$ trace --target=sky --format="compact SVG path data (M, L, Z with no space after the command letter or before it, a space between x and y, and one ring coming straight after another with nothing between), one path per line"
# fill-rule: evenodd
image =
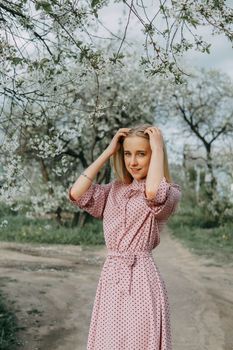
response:
M205 27L199 27L198 34L204 36L204 39L212 44L211 53L208 55L192 50L185 54L182 60L185 67L203 67L209 69L217 69L229 75L233 80L233 61L232 48L228 39L223 35L211 36L211 30ZM112 0L111 0L109 5L104 7L98 11L98 17L104 25L110 32L119 35L119 29L121 29L120 37L122 37L125 26L127 22L128 9L122 2L116 3ZM142 26L134 14L132 14L130 20L124 45L130 44L134 49L137 48L140 53L144 54L143 42L144 44L144 35L142 32ZM154 0L142 0L148 6L147 11L150 20L157 9L151 6L152 2L154 4L159 3L159 1ZM111 37L110 33L102 27L99 27L97 32L93 31L93 35L101 37ZM167 139L170 139L170 135L174 135L174 126L170 125L166 126L158 125L166 130L166 135ZM175 157L177 160L177 153L180 155L179 159L182 160L180 150L184 143L182 139L178 140L177 136L176 138L177 152ZM162 18L158 18L156 25L161 26L163 22ZM134 0L134 4L140 4L140 0ZM229 0L228 3L233 5L233 0ZM131 0L126 0L129 4ZM179 135L179 131L177 129L177 135ZM191 139L188 139L189 143L191 143ZM171 139L171 147L173 142ZM143 15L142 9L141 14Z
M199 26L198 31L198 35L202 35L205 40L212 44L210 51L210 54L203 54L194 50L192 50L184 55L182 60L184 65L188 66L192 65L194 67L203 67L209 69L217 69L230 75L233 80L233 52L231 42L223 35L211 35L211 29L206 27ZM128 8L124 12L125 6L121 3L110 3L110 5L105 7L98 12L101 20L108 29L117 34L119 27L124 28L127 21ZM127 32L126 40L130 42L135 46L136 46L143 51L142 45L144 36L141 30L143 28L133 13L130 18L130 23ZM148 4L148 14L152 16L156 9L150 7L150 3L157 3L151 0L144 0L144 4ZM104 35L109 36L107 32L103 28L99 28L98 35ZM158 19L158 25L162 24L162 19ZM233 4L232 0L227 3ZM119 26L119 19L121 23Z
M210 54L203 54L193 49L186 53L180 61L184 67L195 69L196 68L216 69L229 75L233 79L233 52L231 42L223 35L217 35L213 36L209 27L199 26L197 34L204 37L202 38L209 43L211 43ZM125 5L121 3L110 3L110 5L105 7L98 12L99 18L102 22L104 26L117 35L119 28L125 28L127 21L128 9L124 12ZM160 125L158 120L157 126L161 127L167 146L170 161L177 163L182 163L183 153L182 151L185 143L176 125L166 124ZM143 53L144 49L142 45L144 41L144 35L142 32L142 27L136 16L131 15L126 37L126 42L131 43L134 48L138 47L139 52ZM150 19L157 9L151 7L151 3L156 4L156 1L150 0L143 0L148 6L148 10L147 12ZM103 28L99 28L96 35L108 37L111 35ZM196 149L196 137L188 139L187 143ZM161 26L163 22L161 18L158 18L157 25ZM228 1L228 5L232 5L233 1ZM140 0L138 0L133 3L140 3Z

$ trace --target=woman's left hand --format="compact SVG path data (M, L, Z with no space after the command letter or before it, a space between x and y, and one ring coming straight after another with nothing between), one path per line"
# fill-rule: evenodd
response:
M161 130L157 127L148 127L144 132L144 133L148 133L149 137L150 146L152 151L159 148L163 149L163 138Z

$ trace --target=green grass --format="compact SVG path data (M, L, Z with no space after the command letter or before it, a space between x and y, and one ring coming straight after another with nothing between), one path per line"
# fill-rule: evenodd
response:
M89 222L81 229L75 228L71 228L70 222L62 226L58 225L54 220L42 219L37 219L33 220L19 215L5 215L1 222L7 219L8 224L0 228L0 239L1 241L33 243L67 244L80 245L99 245L104 244L104 239L102 226L102 222L99 220L93 220Z
M17 331L21 328L19 327L18 327L16 318L14 314L15 313L11 311L6 307L7 302L0 290L0 350L15 350L19 347L18 346L20 343L17 337Z
M63 226L58 225L55 220L43 219L31 219L27 218L23 215L16 215L4 210L0 206L0 214L3 214L1 221L7 220L8 224L0 228L0 240L4 241L32 243L65 244L80 245L93 248L105 244L103 232L102 221L89 217L85 226L81 229L71 227L71 219L66 221ZM197 254L215 258L217 261L226 262L233 262L233 222L227 222L223 225L219 227L214 226L213 222L210 217L206 216L205 211L201 208L195 205L191 206L189 199L186 203L182 202L178 212L170 218L168 225L171 229L173 235L182 241Z
M179 239L196 254L204 256L208 258L213 258L218 263L233 263L233 222L225 222L222 226L216 227L212 227L211 220L205 217L204 212L199 208L189 208L184 206L169 220L169 227L171 230L173 236Z

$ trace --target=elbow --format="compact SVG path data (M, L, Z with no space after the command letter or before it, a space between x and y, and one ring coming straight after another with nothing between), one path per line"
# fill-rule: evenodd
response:
M70 188L68 194L69 198L76 201L80 198L72 191L72 188Z
M146 198L149 200L153 200L155 197L156 193L154 192L147 192L146 190Z

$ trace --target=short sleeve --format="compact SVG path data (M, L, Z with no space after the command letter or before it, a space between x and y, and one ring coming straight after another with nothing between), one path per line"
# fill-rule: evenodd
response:
M178 206L181 196L181 189L180 185L173 183L168 183L165 177L163 177L158 188L155 198L151 199L147 199L146 195L144 190L144 196L143 198L149 209L154 215L156 219L161 220L166 220L170 217L169 216L174 214Z
M79 207L79 208L84 210L94 217L101 219L103 219L103 214L107 199L109 193L113 182L111 182L107 184L102 184L92 183L86 192L80 197L76 200L71 195L71 189L72 187L69 188L68 194L68 198L74 205Z

